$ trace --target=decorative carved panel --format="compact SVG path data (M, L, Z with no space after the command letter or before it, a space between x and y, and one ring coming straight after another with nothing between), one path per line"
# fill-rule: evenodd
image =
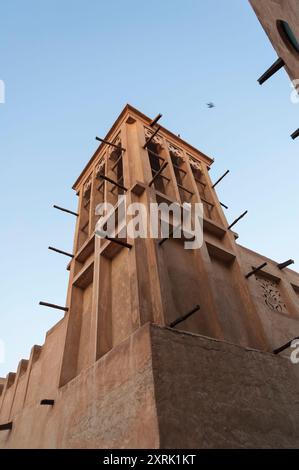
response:
M162 146L163 144L163 138L157 134L156 134L152 141L154 143L158 144ZM152 136L154 132L151 130L145 127L145 135L146 139L148 139Z
M96 177L98 177L98 175L104 174L105 168L105 160L104 158L97 164L96 169Z
M285 304L281 296L278 283L272 280L259 276L255 275L256 280L259 286L264 301L268 308L275 311L283 313L287 313L287 309Z
M114 146L110 146L109 151L109 157L112 161L116 161L121 155L122 150L121 149L122 144L121 143L121 137L120 132L112 142L113 144L119 147L119 149L115 148Z
M83 188L83 194L84 198L88 200L90 197L91 193L91 189L92 181L90 177L84 185Z
M179 157L183 158L183 154L182 150L172 144L168 142L167 141L169 151L173 153L176 157Z
M119 133L112 142L113 144L121 147L121 137L120 133Z
M191 167L195 170L197 170L201 172L202 171L201 164L200 162L195 159L195 158L190 155L188 155L189 160Z
M172 157L175 157L176 163L178 166L181 165L184 161L183 151L177 147L172 144L168 142L167 143L168 149Z

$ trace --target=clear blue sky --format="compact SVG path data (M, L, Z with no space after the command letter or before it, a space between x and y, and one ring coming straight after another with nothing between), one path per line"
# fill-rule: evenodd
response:
M299 140L293 142L288 135L299 127L299 106L290 103L290 81L283 70L261 88L255 80L276 60L276 55L246 0L153 0L149 2L138 0L87 0L26 0L2 1L0 20L0 78L6 82L6 104L0 105L1 207L0 256L0 338L6 342L6 362L0 365L0 376L16 369L19 359L28 357L32 344L42 344L47 330L61 317L61 313L37 306L40 299L64 305L68 276L65 268L67 259L46 250L49 244L71 251L74 226L74 219L51 208L53 202L76 210L77 199L70 187L96 148L95 135L104 135L127 101L151 117L162 111L164 125L216 159L212 172L214 179L228 168L232 171L219 188L220 199L229 206L228 219L232 220L247 208L250 214L238 225L240 243L279 261L295 257L299 268L298 239L298 208ZM217 108L208 111L205 103L212 100Z

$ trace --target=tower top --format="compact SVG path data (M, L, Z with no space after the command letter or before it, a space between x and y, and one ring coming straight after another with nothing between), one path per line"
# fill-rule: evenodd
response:
M110 141L114 139L121 125L125 122L129 123L138 120L142 121L145 126L149 126L152 121L152 119L144 114L140 111L127 103L123 109L106 135L102 140ZM209 166L213 165L214 159L208 156L204 153L185 141L183 139L159 124L160 130L159 132L175 144L182 146L196 157L203 161ZM85 167L73 185L73 189L77 190L80 183L86 176L91 166L100 154L105 146L102 142L98 147Z

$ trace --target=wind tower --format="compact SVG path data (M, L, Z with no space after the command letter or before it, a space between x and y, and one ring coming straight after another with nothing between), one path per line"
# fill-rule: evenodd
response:
M294 261L273 261L238 244L235 225L246 213L229 223L224 213L225 204L217 198L216 187L228 172L213 183L209 175L212 159L159 124L160 116L153 120L127 104L100 144L73 186L78 198L78 211L74 212L61 208L76 218L73 253L67 253L51 248L72 258L68 266L70 274L66 306L46 305L66 311L63 319L47 333L45 345L33 347L29 360L22 360L17 371L0 380L0 447L100 447L104 448L131 447L193 447L296 446L299 438L298 368L290 362L290 341L299 334L299 275L287 267ZM131 238L118 235L128 222L126 215L119 220L114 234L106 240L95 235L95 229L100 216L96 214L96 207L103 202L110 202L118 212L118 197L126 194L127 204L142 202L147 219L152 203L166 204L203 203L203 247L193 250L185 249L183 238Z

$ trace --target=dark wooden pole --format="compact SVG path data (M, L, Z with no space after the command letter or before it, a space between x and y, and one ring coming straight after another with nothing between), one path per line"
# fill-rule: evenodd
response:
M198 306L197 304L191 311L184 315L180 317L171 323L169 324L171 325L168 326L173 327L182 322L198 311L200 308L199 304Z
M258 272L266 266L267 266L267 262L265 262L259 266L255 268L245 276L247 279L253 275L257 272Z
M125 191L127 191L127 188L115 181L106 176L102 175L99 175L99 179L100 178L107 181L112 184L121 189Z
M143 147L145 150L146 148L154 138L159 131L160 131L161 127L159 126L156 130L146 142Z
M288 260L282 263L278 264L277 263L277 267L281 270L282 270L291 265L294 264L294 260L290 259L291 260Z
M299 127L291 136L294 141L298 136L299 138Z
M119 245L127 248L130 249L132 248L132 245L119 239L110 237L109 236L105 236L104 238L110 241Z
M69 253L58 249L50 246L47 248L52 251L56 252L60 254L62 254L71 258L75 258L73 257L75 256Z
M119 149L123 151L125 151L125 149L124 148L120 146L110 142L104 139L97 137L95 137L96 140L113 147Z
M167 166L168 164L168 162L164 162L164 163L154 176L150 182L149 185L150 187L153 184L156 179L164 170Z
M225 175L226 177L228 173L229 175L230 170L228 170L213 184L212 188L215 188L225 177Z
M284 68L285 63L282 58L278 58L272 66L258 79L259 84L261 85L265 82L281 69L283 66Z
M241 214L238 218L234 220L232 224L229 225L228 230L229 230L240 220L248 213L247 209L243 214Z
M162 117L162 115L160 112L151 122L149 125L151 126L149 127L153 127Z
M55 309L61 310L67 312L68 312L69 309L66 307L59 306L54 304L43 302L39 302L39 305L52 308Z
M299 339L299 337L297 337L293 339L282 346L274 350L273 349L273 354L278 354L283 351L289 348L295 340Z
M68 213L77 217L79 216L79 214L70 210L66 209L56 205L53 205L54 208L64 212Z

